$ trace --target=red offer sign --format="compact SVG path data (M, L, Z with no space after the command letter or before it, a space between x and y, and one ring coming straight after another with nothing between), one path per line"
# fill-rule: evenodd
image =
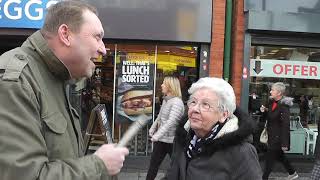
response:
M250 76L265 77L289 78L302 79L320 79L319 75L320 63L317 62L299 61L281 60L267 59L251 59L250 62Z
M289 64L275 64L273 67L273 72L277 75L289 75L306 76L312 76L317 77L318 75L318 67L313 65L307 65L293 64L295 65Z

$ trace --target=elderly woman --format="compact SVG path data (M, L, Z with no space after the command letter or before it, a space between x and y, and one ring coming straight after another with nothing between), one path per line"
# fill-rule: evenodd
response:
M256 151L253 145L250 144L251 134L253 131L253 125L251 120L248 115L236 109L236 99L232 86L225 81L219 78L210 78L202 78L192 85L189 90L190 96L188 103L188 121L184 124L180 124L177 128L171 169L168 173L169 180L255 180L261 180L262 174Z
M298 175L294 168L286 157L284 151L290 150L290 116L289 107L293 105L293 98L288 97L284 96L286 88L282 82L277 82L272 85L270 93L270 98L271 100L267 108L263 106L260 109L263 114L262 119L267 120L268 144L268 149L266 155L266 164L263 176L263 180L267 180L272 170L274 164L277 160L281 162L289 174L287 178L289 180L297 179Z

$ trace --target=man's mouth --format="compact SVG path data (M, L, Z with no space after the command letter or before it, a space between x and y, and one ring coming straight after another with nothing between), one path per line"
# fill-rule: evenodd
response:
M91 57L93 58L89 59L93 62L96 62L98 58Z

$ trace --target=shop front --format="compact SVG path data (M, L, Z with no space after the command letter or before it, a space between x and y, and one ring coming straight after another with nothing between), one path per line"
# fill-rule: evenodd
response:
M90 112L96 104L105 104L112 131L112 135L115 142L118 142L131 124L141 118L147 118L149 122L145 128L141 130L129 145L130 152L136 155L146 155L152 151L152 144L148 136L148 129L158 115L163 96L161 90L161 85L165 76L175 76L180 80L183 101L186 102L188 98L187 91L191 84L199 78L198 57L198 47L190 45L181 46L170 45L148 44L120 43L122 44L106 44L107 50L107 55L103 57L96 62L96 70L94 75L91 79L87 81L85 89L82 93L82 103L83 119L89 119ZM127 104L127 99L134 99L140 104L145 103L144 107L138 110L130 108Z
M208 76L208 67L210 56L212 1L210 0L199 1L193 0L182 1L178 0L158 1L154 0L142 1L138 0L116 1L110 1L94 0L89 2L98 8L100 18L105 30L105 37L104 42L106 43L107 55L99 59L96 63L96 68L95 75L84 83L79 98L81 102L80 109L82 113L84 131L89 119L91 110L97 104L106 104L108 118L112 131L111 133L114 141L118 142L131 124L141 118L148 118L148 125L138 133L129 144L130 152L135 155L148 155L152 150L152 144L148 135L148 129L156 118L159 112L162 101L161 85L165 76L175 76L180 80L183 101L186 102L188 98L187 91L191 84L196 81L199 77ZM145 105L144 109L139 112L129 110L126 101L126 97L134 95L136 97L141 95ZM99 130L97 130L96 134L99 134Z
M130 145L130 151L136 155L146 155L153 149L149 140L147 130L157 116L162 100L161 87L164 76L173 76L178 77L181 85L184 103L188 97L187 91L191 84L200 77L208 76L210 56L212 6L212 0L199 1L195 0L188 0L184 1L174 0L159 1L155 0L136 0L114 1L92 0L87 2L97 7L105 32L105 36L103 40L106 44L107 54L96 61L96 69L94 75L91 79L78 82L71 85L71 101L81 116L82 129L85 131L93 108L98 104L105 104L108 119L112 130L111 134L115 142L119 141L130 124L140 118L140 114L130 114L123 106L124 95L130 92L139 92L148 98L148 109L143 111L149 122L146 128L139 132ZM25 1L3 0L0 3L0 53L21 45L26 38L42 26L46 12L46 8L60 0ZM97 143L102 139L96 138L94 142ZM99 128L92 133L99 134Z
M260 106L268 103L272 84L276 82L283 82L286 86L286 95L293 98L293 105L290 109L290 127L291 145L289 154L297 154L306 157L313 155L318 131L318 124L320 116L320 85L319 81L320 77L320 38L319 40L320 28L314 21L320 17L319 10L320 1L314 0L309 0L307 5L299 1L284 1L291 6L279 6L278 1L267 1L261 0L257 1L249 0L245 0L245 11L247 24L245 36L245 45L244 64L248 69L250 75L248 79L243 81L244 86L241 101L242 104L247 106L249 111L252 116L258 123L260 131L256 132L255 143L259 150L258 136L264 126L264 122L260 121Z

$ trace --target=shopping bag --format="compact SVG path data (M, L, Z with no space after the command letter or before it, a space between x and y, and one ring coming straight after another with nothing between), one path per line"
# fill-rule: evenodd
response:
M267 129L265 126L260 136L260 142L264 144L267 144L268 142L268 138Z

